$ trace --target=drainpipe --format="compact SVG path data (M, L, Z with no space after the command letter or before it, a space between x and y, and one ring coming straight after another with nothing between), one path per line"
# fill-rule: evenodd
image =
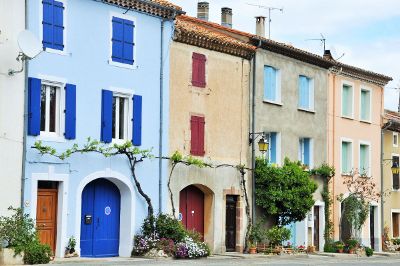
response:
M21 204L21 208L24 212L24 200L25 182L25 178L26 166L25 168L26 157L27 147L26 149L27 139L27 135L28 113L27 115L28 109L28 105L27 107L28 99L28 60L25 60L24 65L25 63L24 82L24 109L23 118L24 116L23 123L23 149L22 157L21 190L21 198L20 196ZM25 0L25 29L28 29L28 0Z
M381 173L380 183L381 187L381 197L380 201L381 209L381 238L383 241L383 238L382 236L384 232L384 222L383 224L384 218L384 204L383 200L384 184L383 168L384 150L384 131L392 125L392 121L388 121L390 122L384 126L381 130ZM383 242L381 243L381 247L383 247Z
M252 166L253 171L252 174L252 220L253 226L256 222L256 209L255 190L256 186L255 185L255 141L252 141L251 145L251 149ZM252 119L251 132L254 133L255 131L255 105L256 83L256 61L257 49L256 51L253 60L253 72L252 99ZM257 48L261 47L262 43L260 39L259 42L257 46Z
M159 214L163 213L162 212L162 168L163 164L162 160L163 140L163 107L164 107L163 100L164 100L163 93L163 82L164 76L163 72L164 70L163 63L163 59L164 51L163 53L164 37L164 19L161 19L160 35L160 44L161 48L160 49L160 110L159 117L160 121L159 138L159 155L158 153L159 161Z

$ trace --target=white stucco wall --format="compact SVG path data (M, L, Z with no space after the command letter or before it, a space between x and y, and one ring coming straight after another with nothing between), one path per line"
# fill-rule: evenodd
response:
M24 72L10 76L7 74L9 69L19 70L22 63L15 61L19 51L17 43L17 36L25 27L25 0L2 0L0 3L0 152L0 215L6 214L9 206L20 207L22 166L23 138L24 87Z

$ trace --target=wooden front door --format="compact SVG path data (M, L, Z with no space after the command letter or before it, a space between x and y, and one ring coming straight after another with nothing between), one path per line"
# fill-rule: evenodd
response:
M320 241L320 233L319 235L320 229L320 223L319 206L314 206L314 246L315 246L317 251L321 250L320 249L319 243Z
M400 218L399 220L400 214L398 213L392 213L392 228L393 238L396 238L400 236L399 231L399 226L400 220L399 222Z
M226 247L226 251L230 251L231 252L236 250L236 214L237 196L227 195L226 200L226 228L225 226L226 234L225 241Z
M204 236L204 193L198 188L194 186L188 186L180 192L180 212L182 215L182 222L186 229L190 230L194 230Z
M375 208L374 206L370 206L370 238L371 248L374 249L375 247L375 223L374 219L375 215Z
M57 205L58 189L38 189L37 200L37 215L36 213L37 230L40 242L44 244L48 244L51 248L54 253L56 245L57 221Z

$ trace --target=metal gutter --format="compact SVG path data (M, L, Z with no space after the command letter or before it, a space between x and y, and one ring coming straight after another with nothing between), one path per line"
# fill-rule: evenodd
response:
M160 121L159 136L159 155L158 153L159 161L159 214L163 213L162 212L162 168L163 164L162 160L163 144L163 125L164 127L163 118L164 117L163 112L164 105L163 103L164 99L163 92L163 85L164 77L163 70L164 72L163 62L164 50L163 52L164 38L164 19L161 19L160 34L161 34L160 43L161 48L160 49L160 110L159 117Z

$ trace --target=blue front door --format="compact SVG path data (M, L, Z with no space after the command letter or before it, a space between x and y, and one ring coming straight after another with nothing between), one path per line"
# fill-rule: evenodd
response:
M81 233L80 241L81 251L81 256L86 257L110 257L119 255L119 238L120 216L120 193L118 188L111 182L105 179L97 179L88 184L84 189L82 193Z

